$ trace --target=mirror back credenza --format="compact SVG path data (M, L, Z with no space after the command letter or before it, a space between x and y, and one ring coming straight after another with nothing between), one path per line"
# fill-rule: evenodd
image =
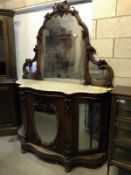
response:
M76 9L70 8L66 1L54 5L52 12L46 14L43 24L38 32L37 39L37 44L34 49L35 55L33 59L27 59L23 66L23 79L18 80L21 104L22 125L18 132L21 142L21 147L23 152L30 151L34 153L45 160L49 160L54 162L58 162L64 166L66 171L67 171L76 166L97 167L103 164L106 159L107 154L108 134L110 110L110 91L112 86L113 72L112 68L103 60L96 60L94 56L96 52L89 42L89 35L87 27L82 21Z

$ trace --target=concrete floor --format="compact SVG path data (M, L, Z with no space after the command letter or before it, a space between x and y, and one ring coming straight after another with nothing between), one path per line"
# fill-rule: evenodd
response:
M106 164L101 167L97 169L91 169L83 168L77 167L79 168L74 168L71 172L67 173L65 172L63 167L59 165L50 163L48 163L40 159L36 156L30 153L21 154L20 143L16 136L6 136L4 137L0 137L0 175L68 175L106 175L106 173L107 169ZM118 169L117 168L113 166L110 171L110 175L119 175L117 174L123 175L127 175L124 173L125 174L118 173ZM130 175L131 175L131 174L127 174Z

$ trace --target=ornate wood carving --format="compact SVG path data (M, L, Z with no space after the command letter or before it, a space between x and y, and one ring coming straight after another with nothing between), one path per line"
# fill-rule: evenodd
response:
M43 159L46 160L60 163L61 164L64 166L66 172L68 172L74 167L82 165L82 166L87 167L96 167L94 168L101 166L106 159L106 154L104 153L99 153L92 155L85 154L84 156L80 156L80 155L72 157L66 157L61 154L57 153L53 151L48 150L37 145L35 145L31 143L23 143L21 144L22 152L24 153L29 151L34 153L36 154Z
M54 13L56 13L62 17L64 14L68 14L69 8L70 8L68 4L67 5L67 1L64 1L64 2L56 4L55 5L53 8Z
M70 7L67 2L68 1L63 1L65 2L55 4L55 5L52 12L45 15L45 19L43 24L39 30L37 37L37 44L34 49L35 55L33 59L26 59L26 61L24 65L23 66L23 70L24 74L23 77L26 78L37 79L41 79L41 73L40 69L41 65L40 57L40 50L42 46L42 33L44 29L45 29L48 22L53 16L57 16L64 17L62 16L66 14L66 15L70 14L76 18L78 22L78 23L82 28L83 29L82 32L84 42L85 42L87 54L86 55L84 67L84 84L89 85L87 84L99 85L99 82L91 80L91 78L89 72L89 61L91 61L91 62L99 67L99 69L106 70L107 70L107 75L105 81L104 81L100 83L104 86L112 86L113 72L112 68L108 65L106 61L102 60L96 61L94 56L93 56L96 52L94 48L91 45L89 41L89 34L87 26L83 23L78 13L78 11L73 8L70 8ZM37 67L36 72L32 72L32 64L36 61L37 63ZM27 68L28 66L28 70Z
M95 53L96 55L96 51L95 48L91 47L93 46L88 46L87 49L87 54L89 59L93 64L97 65L99 69L103 70L107 70L106 79L105 81L101 82L100 83L104 84L103 85L103 86L112 87L112 81L114 76L113 69L108 64L105 60L101 60L101 59L97 61L94 56ZM99 85L99 82L94 82L90 79L92 85L93 84L97 84Z

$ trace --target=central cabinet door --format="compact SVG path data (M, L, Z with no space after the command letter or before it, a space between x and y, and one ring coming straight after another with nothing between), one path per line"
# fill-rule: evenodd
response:
M49 149L55 151L64 155L68 155L72 154L73 146L73 139L72 141L73 135L72 137L73 131L72 133L73 129L72 122L73 124L72 115L72 110L69 106L68 104L69 102L64 95L57 95L48 93L43 95L44 94L30 92L27 96L27 106L28 104L27 110L28 108L27 115L28 113L27 121L28 119L27 125L27 129L28 141L41 146Z
M46 144L50 144L54 142L57 136L58 130L58 115L56 109L56 107L54 105L47 102L37 101L35 104L34 119L34 123L37 134L40 138L42 142L42 143Z

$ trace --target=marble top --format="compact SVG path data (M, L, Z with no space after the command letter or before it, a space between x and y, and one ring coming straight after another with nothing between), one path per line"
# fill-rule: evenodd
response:
M52 92L59 92L67 94L84 93L98 94L102 94L107 92L111 90L111 88L100 87L96 86L88 85L79 84L71 83L58 82L54 81L38 80L22 79L21 79L16 82L19 84L20 84L19 88L29 88L37 90Z

